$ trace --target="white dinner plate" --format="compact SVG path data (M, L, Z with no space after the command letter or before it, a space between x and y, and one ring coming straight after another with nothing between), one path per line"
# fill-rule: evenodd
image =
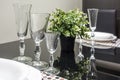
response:
M95 35L94 38L95 41L112 41L116 39L117 37L114 35L110 33L102 32L94 32ZM91 32L87 32L88 35L91 36ZM92 38L88 39L88 40L92 40L90 39Z
M30 66L26 65L22 63L7 59L0 58L0 80L42 80L42 73L38 70Z

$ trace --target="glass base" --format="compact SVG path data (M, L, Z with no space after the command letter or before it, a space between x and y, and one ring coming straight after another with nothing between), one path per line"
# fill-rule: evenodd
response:
M53 67L49 67L45 72L49 74L59 75L58 74L60 73L59 69Z
M47 69L48 69L49 65L47 62L41 61L32 61L32 63L30 65L41 71L43 71Z
M23 56L19 56L14 58L13 59L13 60L27 64L29 64L32 60L32 58L31 57Z
M90 58L90 60L95 60L95 56L93 55L91 55Z

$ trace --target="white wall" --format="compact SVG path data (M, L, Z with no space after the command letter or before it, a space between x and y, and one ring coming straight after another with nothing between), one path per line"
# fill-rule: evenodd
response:
M55 8L60 8L64 10L69 10L74 8L78 8L82 9L82 0L0 0L0 44L3 43L9 42L12 41L18 40L16 33L16 29L15 18L12 4L16 2L20 3L19 2L31 3L33 5L32 8L33 12L34 10L36 11L43 12L47 12L51 13L54 9L55 11Z

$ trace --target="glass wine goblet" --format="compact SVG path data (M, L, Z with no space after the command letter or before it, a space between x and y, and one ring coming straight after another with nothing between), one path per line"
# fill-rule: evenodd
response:
M94 52L95 54L94 43L94 35L95 37L94 31L96 30L97 18L98 13L98 9L92 8L91 9L87 9L88 13L89 21L90 23L89 24L91 31L91 42L92 40L91 45L92 45L91 50L91 54L90 59L95 59Z
M43 40L45 38L45 34L44 33L46 29L48 22L48 21L50 14L48 13L31 13L31 28L30 26L31 36L34 41L35 45L35 48L36 46L34 57L35 55L35 59L36 60L32 61L31 65L36 68L40 70L44 70L48 68L48 66L49 66L47 62L43 61L40 60L41 50L40 44Z
M47 48L49 53L50 53L50 66L46 71L47 73L56 74L56 75L59 74L60 71L56 68L53 67L54 60L54 56L53 55L55 52L57 48L58 43L59 35L58 33L46 32L45 35Z
M18 56L12 59L23 63L27 63L33 60L31 59L33 58L27 57L29 56L24 56L25 49L25 45L24 41L25 37L27 34L28 27L30 20L29 22L30 12L32 5L30 4L22 4L17 3L13 4L15 15L17 27L17 35L19 38L20 43L19 48L20 52L20 56Z

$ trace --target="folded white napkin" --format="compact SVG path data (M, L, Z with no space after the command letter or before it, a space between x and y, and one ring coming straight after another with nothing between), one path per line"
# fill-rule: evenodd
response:
M120 39L117 39L116 42L106 41L102 41L104 42L100 41L99 43L99 41L95 41L95 48L106 49L111 48L120 47ZM91 46L91 41L87 40L82 40L84 46L92 47Z

